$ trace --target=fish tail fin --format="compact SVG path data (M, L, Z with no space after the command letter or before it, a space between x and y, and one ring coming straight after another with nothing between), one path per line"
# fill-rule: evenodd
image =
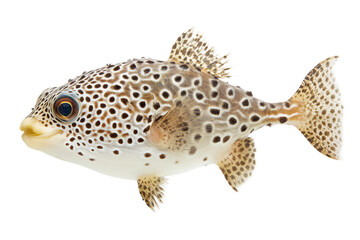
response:
M342 124L342 112L343 108L341 101L340 92L335 81L335 78L332 71L332 68L338 57L334 56L326 59L317 65L308 73L297 92L290 98L289 102L292 103L298 104L301 116L298 121L292 122L301 132L305 137L318 151L327 156L334 159L339 159L339 155L342 142L341 132Z

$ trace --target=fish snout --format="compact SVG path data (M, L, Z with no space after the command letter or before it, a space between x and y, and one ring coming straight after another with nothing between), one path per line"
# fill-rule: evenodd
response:
M30 147L32 148L39 149L50 143L50 138L56 135L61 135L62 131L62 130L55 128L51 126L46 126L34 118L28 117L21 122L20 126L20 130L23 131L22 138L25 143Z
M45 126L44 126L39 122L33 118L28 118L30 117L26 118L22 121L20 126L20 130L24 132L24 135L33 136L39 136L43 135L47 133L46 128Z

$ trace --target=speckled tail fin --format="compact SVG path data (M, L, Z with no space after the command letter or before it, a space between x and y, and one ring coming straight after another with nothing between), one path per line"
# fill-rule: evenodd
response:
M335 78L332 71L333 66L338 57L336 56L327 59L315 66L308 74L298 90L289 101L294 103L298 103L301 107L302 115L302 121L295 122L294 124L314 147L320 152L329 157L334 159L338 159L342 141L341 137L342 117L342 111L343 107L341 103L340 93L335 81Z
M255 151L256 151L253 139L249 137L244 139L239 139L233 143L229 152L224 159L220 160L217 164L224 175L225 178L228 182L231 187L236 191L238 186L244 182L249 176L251 176L255 166L256 161L255 160Z
M190 64L202 71L215 76L219 78L223 78L230 77L228 73L229 68L225 67L227 55L220 57L217 56L212 48L203 40L202 35L193 33L193 29L189 29L188 31L179 36L173 46L170 54L169 61L173 61L179 63L185 63Z

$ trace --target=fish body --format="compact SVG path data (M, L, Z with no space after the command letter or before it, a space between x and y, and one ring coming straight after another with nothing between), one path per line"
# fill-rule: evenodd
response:
M59 87L46 89L40 96L33 110L22 123L23 139L28 146L64 160L79 164L111 176L137 180L140 194L150 208L154 208L162 198L164 177L183 172L208 164L217 164L228 182L234 190L251 175L255 165L255 152L254 141L248 135L263 126L270 126L274 124L288 124L296 126L313 145L319 151L332 158L338 158L341 141L341 123L342 107L339 94L331 69L337 57L330 58L317 65L307 76L298 91L289 100L278 103L268 103L253 96L253 93L220 80L229 76L225 63L226 56L218 58L201 37L190 30L178 38L172 49L169 60L165 61L143 58L112 65L87 72Z

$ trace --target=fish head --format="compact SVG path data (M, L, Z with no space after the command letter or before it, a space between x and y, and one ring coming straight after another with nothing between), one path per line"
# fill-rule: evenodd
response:
M72 131L71 126L72 123L79 121L79 117L82 111L79 99L80 98L79 94L73 90L68 85L64 85L60 87L47 88L43 91L38 98L36 103L30 114L21 122L20 129L23 133L22 138L28 147L53 155L59 155L64 149Z
M126 158L125 153L132 152L145 146L146 133L142 131L148 123L145 115L139 119L139 113L135 109L138 103L131 104L131 89L127 89L117 81L113 81L108 77L109 69L104 68L85 73L61 86L44 90L40 95L31 113L22 121L20 128L23 132L22 139L29 147L43 152L57 158L82 165L91 165L98 160L111 161L121 158ZM137 94L139 105L143 101Z

